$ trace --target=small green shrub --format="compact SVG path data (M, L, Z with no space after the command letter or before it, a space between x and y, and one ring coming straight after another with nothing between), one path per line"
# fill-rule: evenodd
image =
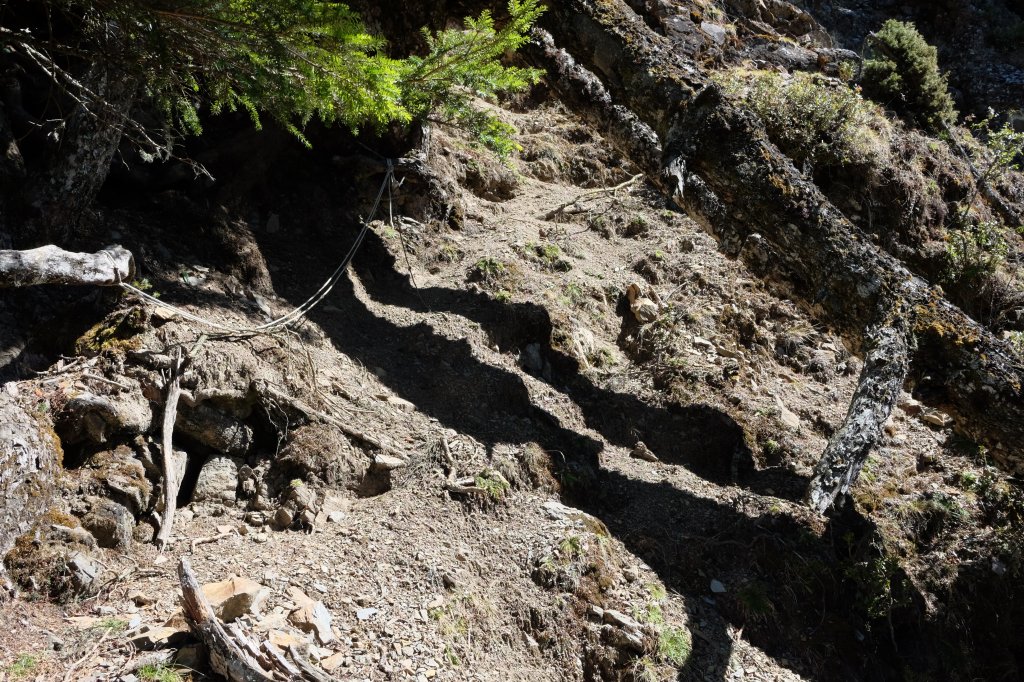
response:
M692 650L692 642L689 632L683 628L672 626L666 626L659 631L657 654L660 659L676 667L680 667L686 663Z
M478 281L487 284L495 284L508 272L508 266L500 260L487 256L479 259L473 266L470 271L469 276L470 281Z
M845 84L815 74L797 73L785 75L774 72L736 70L718 77L726 92L739 97L762 119L770 139L799 166L843 166L857 164L880 164L888 156L888 146L883 140L888 134L889 124L877 106L864 100L856 90Z
M913 123L932 133L940 132L947 125L955 121L957 115L947 85L946 77L939 72L937 50L926 42L913 23L888 20L877 33L871 34L868 40L868 54L863 66L862 81L865 95L896 112Z
M546 242L537 243L529 242L526 245L527 255L541 264L545 269L565 272L572 269L572 265L562 257L562 250L557 244Z
M142 666L139 670L139 679L145 682L183 682L184 678L181 672L164 664L149 664Z
M771 619L775 613L775 606L768 594L766 587L762 584L754 582L743 585L737 592L737 602L744 615L748 620L765 622Z
M627 222L623 230L623 234L628 237L641 237L647 234L650 230L650 223L643 215L635 215Z
M484 491L487 496L494 501L503 501L510 489L510 485L506 479L499 473L493 470L486 470L476 477L474 481L476 486Z
M948 263L948 276L951 281L973 281L992 275L1004 261L1009 252L1009 247L1000 224L992 221L982 221L975 224L969 224L948 231L946 237L946 247Z
M40 663L40 657L29 654L21 654L15 660L6 670L12 680L24 679L33 676Z

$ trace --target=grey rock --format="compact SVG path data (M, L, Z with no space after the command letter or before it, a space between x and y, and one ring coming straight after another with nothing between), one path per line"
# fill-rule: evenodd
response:
M134 518L127 508L120 504L108 499L96 497L91 497L86 499L90 506L90 510L81 520L82 526L92 534L100 546L105 548L126 549L131 546L135 524Z
M617 610L611 609L605 609L602 615L602 619L604 623L632 630L639 630L640 626L639 622L627 615Z
M710 22L702 22L700 25L700 29L707 35L714 44L720 46L724 44L728 37L728 30L723 26Z
M296 511L308 510L315 511L317 508L317 494L312 488L303 484L292 486L288 492L287 499Z
M231 457L220 455L216 455L209 458L202 467L195 488L192 500L196 502L212 501L223 502L235 502L238 485L238 467L241 461Z
M630 453L631 457L645 461L652 462L660 462L659 458L641 441L638 441L636 445Z
M724 594L727 590L724 584L720 581L716 579L712 579L710 582L710 588L711 592L718 594Z
M117 433L140 434L148 431L153 421L152 406L143 394L140 386L134 381L130 390L106 395L95 394L85 391L79 393L67 403L61 414L67 415L62 434L65 441L74 443L87 440L98 443L107 442L108 437Z
M621 650L628 651L638 654L643 654L645 649L642 637L606 623L601 629L601 637L602 641L609 645Z
M95 560L91 557L81 552L76 552L69 558L67 566L73 583L77 590L84 594L89 594L96 585L98 579L102 573L102 566Z
M229 455L238 456L246 454L252 445L254 436L251 428L239 419L205 404L201 404L195 407L179 410L175 423L176 429L214 450Z
M0 558L12 547L16 538L30 529L40 515L52 507L56 496L54 482L59 470L58 442L55 436L41 428L41 422L23 410L8 391L0 391Z
M383 454L379 454L374 457L372 469L380 471L390 471L407 466L407 462L400 458Z

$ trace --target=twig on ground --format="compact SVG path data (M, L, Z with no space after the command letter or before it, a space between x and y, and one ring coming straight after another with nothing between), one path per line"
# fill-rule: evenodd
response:
M645 176L641 173L613 187L601 188L587 191L551 210L543 216L543 220L550 220L573 207L578 206L583 202L590 201L602 196L614 193L632 185Z

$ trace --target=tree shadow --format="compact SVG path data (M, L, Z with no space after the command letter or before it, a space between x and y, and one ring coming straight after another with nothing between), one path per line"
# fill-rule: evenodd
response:
M574 360L551 347L552 323L545 309L535 304L499 302L482 292L433 287L414 290L386 245L372 232L353 264L366 297L393 308L395 319L409 318L407 326L376 314L359 297L351 279L344 276L327 300L308 315L339 350L372 370L386 386L441 424L473 437L491 450L498 443L538 443L546 452L561 454L552 464L588 472L582 483L563 492L567 502L596 516L672 590L683 594L695 637L689 661L679 670L679 680L725 680L734 653L733 634L737 630L781 664L812 679L893 679L896 641L852 614L854 595L840 556L874 532L871 524L859 517L826 524L811 515L796 521L789 512L752 511L751 496L735 486L723 497L720 485L743 486L755 491L785 487L795 500L807 481L789 474L756 470L740 424L717 407L700 404L652 405L631 394L598 386L580 371ZM670 485L638 480L599 466L603 442L566 425L534 402L520 375L482 360L466 338L455 338L439 315L430 323L415 320L413 310L461 316L478 324L491 343L507 354L537 343L552 369L538 377L579 405L584 424L612 445L631 448L641 439L666 463L686 467L708 482L706 496ZM272 274L276 293L295 306L316 290L355 235L354 210L336 209L330 231L305 226L302 233L253 231ZM309 183L322 182L332 169L307 162L303 169L274 186L275 178L266 179L268 200L307 217L297 200L281 198ZM225 296L188 290L211 304L231 306ZM923 613L920 596L911 594L907 613ZM723 583L726 593L711 592L711 579Z
M648 563L670 589L683 593L696 635L690 660L678 673L681 680L725 679L734 650L730 627L796 671L815 679L891 679L892 672L876 654L888 646L885 639L863 632L867 627L849 618L848 587L838 566L833 530L812 533L813 523L798 523L782 513L750 516L739 499L725 502L698 495L674 487L637 480L599 466L602 442L562 425L557 417L533 404L520 376L479 359L466 339L454 339L425 321L402 326L376 315L357 296L351 280L343 278L325 306L309 314L340 351L364 363L395 393L444 425L471 436L491 449L496 443L536 443L549 453L560 453L569 466L589 470L585 488L565 491L566 501L598 517L633 553ZM435 287L413 289L384 243L374 235L368 238L355 265L362 288L373 301L402 310L444 312L474 321L495 345L507 352L538 342L553 368L545 381L579 405L585 424L610 444L629 448L642 439L664 462L685 466L713 484L736 483L756 490L779 485L778 471L764 477L753 466L742 427L727 414L708 404L653 406L635 396L599 387L579 371L573 360L550 348L551 323L544 308L533 304L499 302L484 293ZM320 272L302 270L275 284L280 295L296 305L315 287ZM290 254L281 244L265 243L264 254L282 272ZM871 534L870 524L860 518L839 525L847 533L860 525L855 535ZM709 588L711 578L728 585L726 594L713 594ZM798 478L788 482L802 492L807 482ZM768 605L757 605L761 590ZM871 666L854 663L871 659Z

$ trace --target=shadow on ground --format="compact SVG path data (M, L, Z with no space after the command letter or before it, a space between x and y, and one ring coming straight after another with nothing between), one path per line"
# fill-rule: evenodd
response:
M873 637L850 613L847 590L836 570L837 549L829 532L815 532L782 513L753 516L744 509L742 493L732 503L700 496L665 483L654 484L629 478L598 465L603 443L562 425L555 416L532 404L526 386L518 375L480 360L467 340L452 340L422 321L403 327L375 314L357 298L351 279L344 278L327 303L310 314L339 350L374 370L391 390L440 422L492 448L496 443L537 443L565 465L590 469L587 489L566 491L567 501L600 518L633 553L646 561L671 589L684 594L696 632L690 662L678 673L681 680L725 679L733 651L729 626L794 670L813 679L891 679L895 671L885 667L892 654L888 635ZM357 259L356 269L366 294L378 303L401 309L450 313L474 321L502 350L513 351L529 342L541 343L556 369L549 383L579 405L586 424L610 444L629 448L642 439L665 461L684 465L716 486L731 483L740 458L741 485L755 491L766 486L750 461L741 426L727 414L709 405L650 406L635 396L602 388L574 370L572 361L547 347L551 328L545 311L537 305L499 302L482 293L442 288L412 289L384 244L372 234ZM315 287L330 258L325 254L322 266L295 270L276 284L279 295L296 305ZM291 253L279 243L266 243L263 252L280 273L287 270ZM864 538L873 530L859 517L841 525ZM731 592L716 596L708 590L711 578L725 583Z
M414 290L384 243L372 232L353 264L361 287L373 301L392 307L398 320L408 311L408 326L378 316L357 297L351 275L343 278L327 300L309 314L339 350L374 371L391 390L446 426L471 436L489 448L499 443L536 443L553 456L553 464L587 470L584 487L565 491L566 501L600 518L615 536L659 574L668 588L684 595L694 633L692 656L677 676L682 680L725 680L734 651L730 631L737 632L789 668L813 680L878 680L895 678L897 636L869 628L851 607L852 591L840 564L873 536L873 527L857 516L825 528L823 523L798 522L782 511L756 513L748 502L766 489L786 490L794 500L807 482L778 471L760 472L754 467L741 425L720 409L705 404L650 405L635 396L601 387L577 371L574 361L550 348L551 322L543 307L531 304L499 302L482 293L436 287ZM282 211L282 232L253 231L273 276L276 294L296 306L320 286L356 234L355 209L332 197L330 205L305 206L302 192L338 171L328 164L316 167L308 163L276 185L264 178L268 208ZM553 369L548 384L578 404L585 424L609 444L630 449L641 439L667 463L683 466L708 482L706 496L670 485L634 479L599 466L603 442L570 428L534 402L519 375L481 360L468 340L450 338L412 313L428 310L470 319L503 352L513 352L529 343L540 343ZM183 296L204 298L205 305L238 306L236 302L190 288ZM728 586L726 594L714 594L708 589L712 578ZM173 281L159 284L170 301L178 296ZM911 614L921 613L920 595L911 595ZM731 486L729 497L719 494L725 485ZM304 220L329 226L300 225Z

